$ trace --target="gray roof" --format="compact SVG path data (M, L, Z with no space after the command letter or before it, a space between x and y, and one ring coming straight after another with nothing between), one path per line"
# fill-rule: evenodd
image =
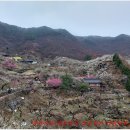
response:
M90 83L94 83L97 84L101 83L101 80L100 79L92 78L84 78L84 80L83 78L84 82Z

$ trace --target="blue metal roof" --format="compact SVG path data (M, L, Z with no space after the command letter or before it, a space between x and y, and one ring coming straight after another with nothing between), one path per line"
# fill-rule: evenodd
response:
M23 60L20 62L28 62L32 63L34 61L32 60Z
M90 78L84 78L83 80L88 83L93 83L97 84L101 83L101 80L100 79Z

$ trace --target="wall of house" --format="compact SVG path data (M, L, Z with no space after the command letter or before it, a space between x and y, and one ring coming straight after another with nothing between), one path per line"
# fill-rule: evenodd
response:
M91 88L95 91L99 91L101 88L100 89L100 84L89 84Z

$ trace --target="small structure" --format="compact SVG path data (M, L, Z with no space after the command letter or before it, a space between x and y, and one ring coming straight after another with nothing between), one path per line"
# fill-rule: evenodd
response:
M37 61L29 60L23 60L20 62L24 63L31 64L37 64Z
M91 88L91 89L95 91L96 90L97 91L101 91L102 87L102 83L100 79L96 78L83 78L83 81L87 83L88 83Z
M33 61L32 64L37 64L37 61Z
M83 78L84 82L87 82L90 86L94 87L92 86L99 86L100 87L102 82L101 81L100 79L96 78Z
M18 56L14 57L11 58L15 60L15 61L19 61L23 59L22 58Z

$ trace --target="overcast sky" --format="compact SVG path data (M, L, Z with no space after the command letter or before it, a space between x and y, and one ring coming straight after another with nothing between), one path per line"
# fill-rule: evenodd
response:
M48 26L52 28L62 28L67 30L73 34L83 36L92 35L111 36L115 36L119 34L126 34L130 35L130 1L126 2L111 2L113 1L105 2L91 2L87 1L81 2L76 1L74 2L62 2L46 2L25 2L27 1L21 2L2 2L1 0L0 5L0 21L3 22L23 27L31 27Z

